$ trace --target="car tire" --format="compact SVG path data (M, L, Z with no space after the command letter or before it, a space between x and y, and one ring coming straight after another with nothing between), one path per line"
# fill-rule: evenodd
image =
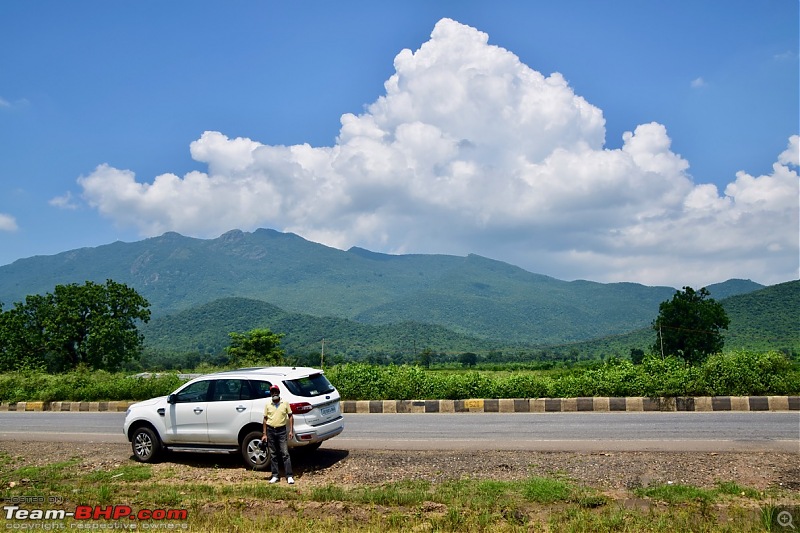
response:
M271 464L270 456L268 450L262 450L259 446L262 436L262 432L258 431L252 431L245 435L240 446L242 456L248 469L259 471L263 471L270 470Z
M143 463L150 463L155 461L160 455L162 446L159 438L155 431L145 425L136 429L133 434L131 440L132 451L136 460Z

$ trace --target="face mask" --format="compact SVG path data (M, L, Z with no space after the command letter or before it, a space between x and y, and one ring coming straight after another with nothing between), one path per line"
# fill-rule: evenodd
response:
M273 402L277 402L276 403L280 400L280 396L278 395L273 395L272 398Z

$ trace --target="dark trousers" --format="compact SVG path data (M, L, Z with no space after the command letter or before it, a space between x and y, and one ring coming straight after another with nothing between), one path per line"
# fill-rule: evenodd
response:
M288 449L287 434L287 428L284 426L278 428L268 427L268 443L271 461L271 472L273 477L279 477L279 468L278 459L279 453L282 459L286 476L293 476L292 469L291 460Z

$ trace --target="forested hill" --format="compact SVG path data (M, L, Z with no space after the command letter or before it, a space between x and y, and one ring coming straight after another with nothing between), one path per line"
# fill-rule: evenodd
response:
M730 319L729 329L723 331L726 349L777 350L800 352L800 322L797 317L800 306L800 279L763 288L756 291L719 300ZM645 327L623 335L615 335L561 347L561 349L573 348L584 354L595 355L614 353L628 354L631 347L646 350L654 343L655 334L650 327Z
M287 312L349 320L368 325L411 323L437 325L456 333L487 340L538 345L577 341L626 332L645 326L657 315L659 303L673 296L673 287L652 287L631 283L604 284L586 281L563 281L480 256L418 255L386 255L355 248L346 252L314 243L292 234L260 229L252 233L231 231L214 240L193 239L172 233L132 243L119 242L99 247L74 250L51 256L31 257L0 267L0 301L8 305L30 294L50 292L58 284L113 281L128 284L149 300L154 318L190 309L224 298L247 298L272 304ZM745 293L762 287L750 281L733 280L709 287L713 295Z
M437 353L449 352L456 353L475 351L484 353L500 348L502 344L455 333L443 327L411 322L383 325L367 325L340 318L313 316L287 312L264 302L243 298L225 298L168 316L159 317L142 326L146 347L162 353L194 353L212 355L221 354L230 343L229 332L243 333L255 328L266 328L285 335L280 344L290 354L320 353L324 339L327 353L357 360L375 354L402 354L409 356L427 349Z
M733 296L722 302L731 322L725 338L726 345L750 347L754 349L789 348L800 350L800 320L797 315L800 310L800 281L792 281L760 289L752 293Z
M649 352L656 335L649 326L627 334L607 337L589 342L550 346L515 345L500 341L490 341L459 334L442 327L410 322L379 326L361 324L341 318L323 318L287 312L264 302L242 298L226 298L168 316L158 317L142 328L147 347L163 353L177 353L220 354L229 343L228 332L245 332L255 328L266 328L285 334L282 344L291 355L320 353L324 338L327 353L350 359L361 359L372 356L401 354L407 358L426 350L441 354L502 352L508 360L515 360L516 354L521 353L524 359L543 352L564 356L576 351L582 357L627 356L633 347ZM800 330L794 310L800 308L800 280L721 300L731 320L729 328L724 334L726 349L781 350L800 351Z

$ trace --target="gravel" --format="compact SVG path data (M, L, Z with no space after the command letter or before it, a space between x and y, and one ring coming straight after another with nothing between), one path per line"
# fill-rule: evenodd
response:
M378 484L403 480L423 480L435 482L468 478L477 479L517 480L535 476L554 476L610 493L666 483L684 484L710 488L721 482L734 482L744 487L758 489L781 488L800 493L800 454L737 452L711 453L685 452L559 452L491 451L480 452L446 451L344 450L331 443L310 454L293 454L295 477L299 486ZM111 469L134 462L129 445L115 444L5 441L0 443L0 458L4 458L4 470L15 470L21 467L47 464L78 458L78 469L87 472ZM163 483L234 483L251 480L264 480L270 474L246 470L237 455L170 453L160 462L153 465L155 476Z

